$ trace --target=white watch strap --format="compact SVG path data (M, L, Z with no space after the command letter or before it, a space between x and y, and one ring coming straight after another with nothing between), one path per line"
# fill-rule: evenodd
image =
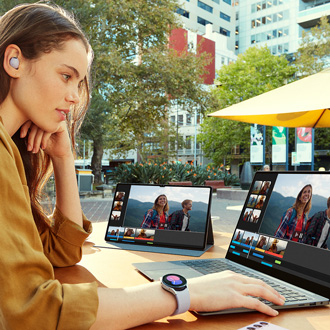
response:
M179 314L184 313L189 310L190 304L190 296L188 288L188 286L185 290L181 291L175 291L175 295L177 302L177 308L173 314L171 315L175 315Z

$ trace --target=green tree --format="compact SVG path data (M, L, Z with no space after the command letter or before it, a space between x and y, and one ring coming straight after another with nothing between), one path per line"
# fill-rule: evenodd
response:
M83 136L92 140L94 149L92 161L92 168L96 182L100 181L101 160L104 148L112 147L121 153L131 149L137 149L143 159L146 154L146 145L152 136L156 137L158 141L163 141L162 153L167 154L167 137L172 134L168 121L168 110L171 100L176 99L181 106L190 109L197 103L207 103L207 94L200 85L201 76L204 72L204 65L209 62L207 56L196 56L193 52L185 51L179 54L168 46L168 37L173 29L179 27L175 11L177 4L176 0L161 1L153 0L140 1L122 0L93 1L88 16L85 1L56 1L66 8L73 9L80 20L84 29L89 35L95 54L93 70L93 77L94 85L92 102L82 130ZM83 13L79 6L84 7Z
M313 27L308 31L302 31L302 39L299 47L295 55L296 59L295 64L298 69L300 77L305 76L316 73L322 70L330 64L329 58L330 52L330 25L326 16L323 16L315 27Z
M218 99L218 109L222 109L273 89L279 87L287 82L292 78L296 68L290 66L284 56L273 56L267 47L250 47L245 53L238 55L237 61L223 67L218 71L217 86L213 91L214 96ZM249 157L250 133L250 124L234 121L211 117L207 117L202 124L202 131L198 137L202 144L206 156L212 159L214 163L219 165L226 162L230 162L234 157L231 152L233 147L239 145L243 151L243 159Z

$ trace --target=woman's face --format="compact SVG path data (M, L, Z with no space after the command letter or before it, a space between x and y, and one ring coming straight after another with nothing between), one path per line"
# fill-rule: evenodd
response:
M310 199L312 195L312 190L310 186L308 186L304 188L301 195L299 199L301 203L306 204Z
M26 121L30 120L36 125L43 130L50 133L57 131L61 122L65 120L71 106L79 102L79 87L87 73L88 67L88 61L87 52L81 40L71 39L64 42L61 49L42 54L37 60L30 61L23 58L20 64L19 72L20 74L17 79L13 79L10 93L20 126Z
M160 196L158 199L157 205L162 206L160 207L164 207L166 205L167 201L167 200L166 196Z

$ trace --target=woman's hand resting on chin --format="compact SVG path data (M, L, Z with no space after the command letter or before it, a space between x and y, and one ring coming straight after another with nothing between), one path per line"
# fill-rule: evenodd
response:
M33 153L37 153L41 148L53 159L66 158L64 157L72 156L72 152L71 143L66 123L64 122L61 123L57 131L53 133L48 133L44 131L30 121L28 121L22 125L20 131L20 137L23 138L28 137L27 150Z

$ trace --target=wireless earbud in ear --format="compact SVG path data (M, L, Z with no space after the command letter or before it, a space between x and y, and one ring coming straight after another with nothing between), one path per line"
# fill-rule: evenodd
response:
M17 70L19 67L19 61L17 57L12 57L9 62L10 66L11 66Z

